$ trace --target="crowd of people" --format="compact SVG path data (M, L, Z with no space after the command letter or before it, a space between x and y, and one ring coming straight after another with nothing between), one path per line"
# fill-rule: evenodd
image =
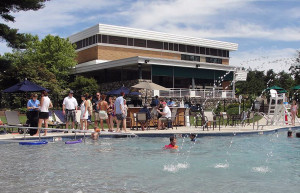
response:
M104 129L104 121L107 123L109 133L114 131L114 126L116 123L116 132L127 132L126 123L127 112L128 108L126 104L125 93L121 92L119 97L111 96L107 99L106 95L97 92L94 99L92 95L86 94L81 95L81 101L80 106L74 96L74 92L70 90L67 97L64 98L62 105L62 112L64 116L66 127L66 129L75 128L76 116L76 112L80 110L80 130L87 130L92 121L92 117L94 117L94 128L100 127L102 132ZM53 107L52 103L46 91L41 92L41 98L39 102L37 94L33 94L27 105L27 111L28 122L31 127L36 127L41 128L43 123L45 128L48 128L49 109ZM157 95L151 103L154 111L150 112L159 118L158 119L158 127L155 129L163 129L164 123L166 123L171 116L171 111L169 107L176 105L172 99L167 103L164 99L159 99ZM146 113L146 120L150 120L151 116L147 103L138 111L140 112ZM39 135L39 130L31 129L30 131L30 135ZM143 131L146 125L146 122L140 124ZM47 135L47 130L45 130L44 135Z

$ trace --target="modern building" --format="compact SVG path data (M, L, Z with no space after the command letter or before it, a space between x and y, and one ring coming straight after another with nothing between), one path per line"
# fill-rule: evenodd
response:
M94 26L77 33L70 36L69 40L77 46L76 50L78 54L77 58L78 64L72 73L95 78L101 86L111 89L121 84L129 87L141 80L149 80L172 90L180 93L184 91L184 96L191 90L193 96L209 97L213 95L205 93L207 91L211 93L211 90L218 91L214 97L230 97L234 96L232 89L231 83L234 78L237 68L229 65L230 59L230 52L237 50L238 44L192 37L124 27L100 24Z

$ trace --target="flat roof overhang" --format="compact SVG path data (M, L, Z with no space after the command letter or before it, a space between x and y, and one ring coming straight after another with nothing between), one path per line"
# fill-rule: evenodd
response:
M216 70L225 71L235 71L240 68L238 67L221 64L216 64L200 62L190 61L176 60L168 59L154 58L150 57L136 56L137 57L132 57L118 60L108 61L94 60L84 63L79 64L74 68L73 68L71 73L73 74L77 74L86 73L94 71L106 69L127 66L136 64L151 65L158 65L174 67L174 66L179 67L193 68L204 69Z

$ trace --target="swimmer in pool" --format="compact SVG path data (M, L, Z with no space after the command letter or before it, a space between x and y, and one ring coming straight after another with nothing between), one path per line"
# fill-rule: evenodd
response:
M170 139L170 144L169 145L165 145L164 149L176 149L179 147L176 145L177 141L176 138L173 136L171 136Z
M96 127L95 126L94 131L91 135L91 138L94 140L98 140L100 131L100 129Z
M196 142L196 135L194 134L190 134L190 138L192 142Z

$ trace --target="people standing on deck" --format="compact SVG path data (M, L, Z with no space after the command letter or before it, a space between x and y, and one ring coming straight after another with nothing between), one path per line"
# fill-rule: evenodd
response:
M89 125L92 121L92 114L93 110L92 101L92 95L89 95L87 100L88 102L88 115L87 124L87 128L89 128Z
M87 94L83 95L81 97L82 102L80 106L81 113L80 118L80 126L82 131L84 129L83 125L84 125L86 130L88 129L87 124L88 114L88 110L89 104L87 100L86 100L88 96Z
M44 121L44 127L47 128L48 128L49 110L49 108L52 108L53 106L51 101L48 96L48 93L46 91L42 91L41 95L40 108L39 118L38 127L41 128ZM43 137L47 135L47 131L45 128L44 133ZM39 129L36 134L34 135L38 135L39 133Z
M94 114L95 127L98 127L98 124L100 120L99 116L98 107L98 103L101 102L101 96L100 92L98 92L97 91L96 96L95 100L94 98L92 102Z
M296 101L297 100L293 100L291 107L291 112L292 120L291 118L292 126L295 126L295 119L298 114L298 107Z
M109 97L108 112L107 110L108 114L109 128L109 130L107 131L112 132L113 132L114 123L114 119L117 122L116 116L114 110L114 102L112 97Z
M41 101L37 100L38 95L36 94L32 94L30 100L28 100L27 107L27 114L28 122L31 128L32 127L38 127L39 117L39 108L40 102ZM37 130L35 129L30 129L29 132L31 136L37 133Z
M158 120L158 126L157 130L158 130L162 129L162 125L163 123L167 123L169 118L171 117L171 113L170 109L167 105L166 102L162 102L161 104L162 104L163 109L162 113L158 108L157 111L161 116Z
M64 98L63 105L63 113L65 116L66 125L66 129L68 129L69 124L70 120L72 123L72 127L74 130L76 117L77 108L78 104L76 99L73 96L74 93L71 89L68 96Z
M100 123L102 131L104 131L103 120L106 120L107 125L109 126L107 127L110 127L109 124L107 111L109 107L108 108L108 103L105 101L106 97L106 95L102 94L101 99L102 99L101 102L98 103L98 107L99 113Z
M127 132L126 127L126 118L124 112L124 99L125 93L123 92L121 92L121 96L119 96L116 100L114 106L115 104L115 112L117 119L117 130L115 131L120 132L120 127L121 121L123 125L123 129L126 133Z

